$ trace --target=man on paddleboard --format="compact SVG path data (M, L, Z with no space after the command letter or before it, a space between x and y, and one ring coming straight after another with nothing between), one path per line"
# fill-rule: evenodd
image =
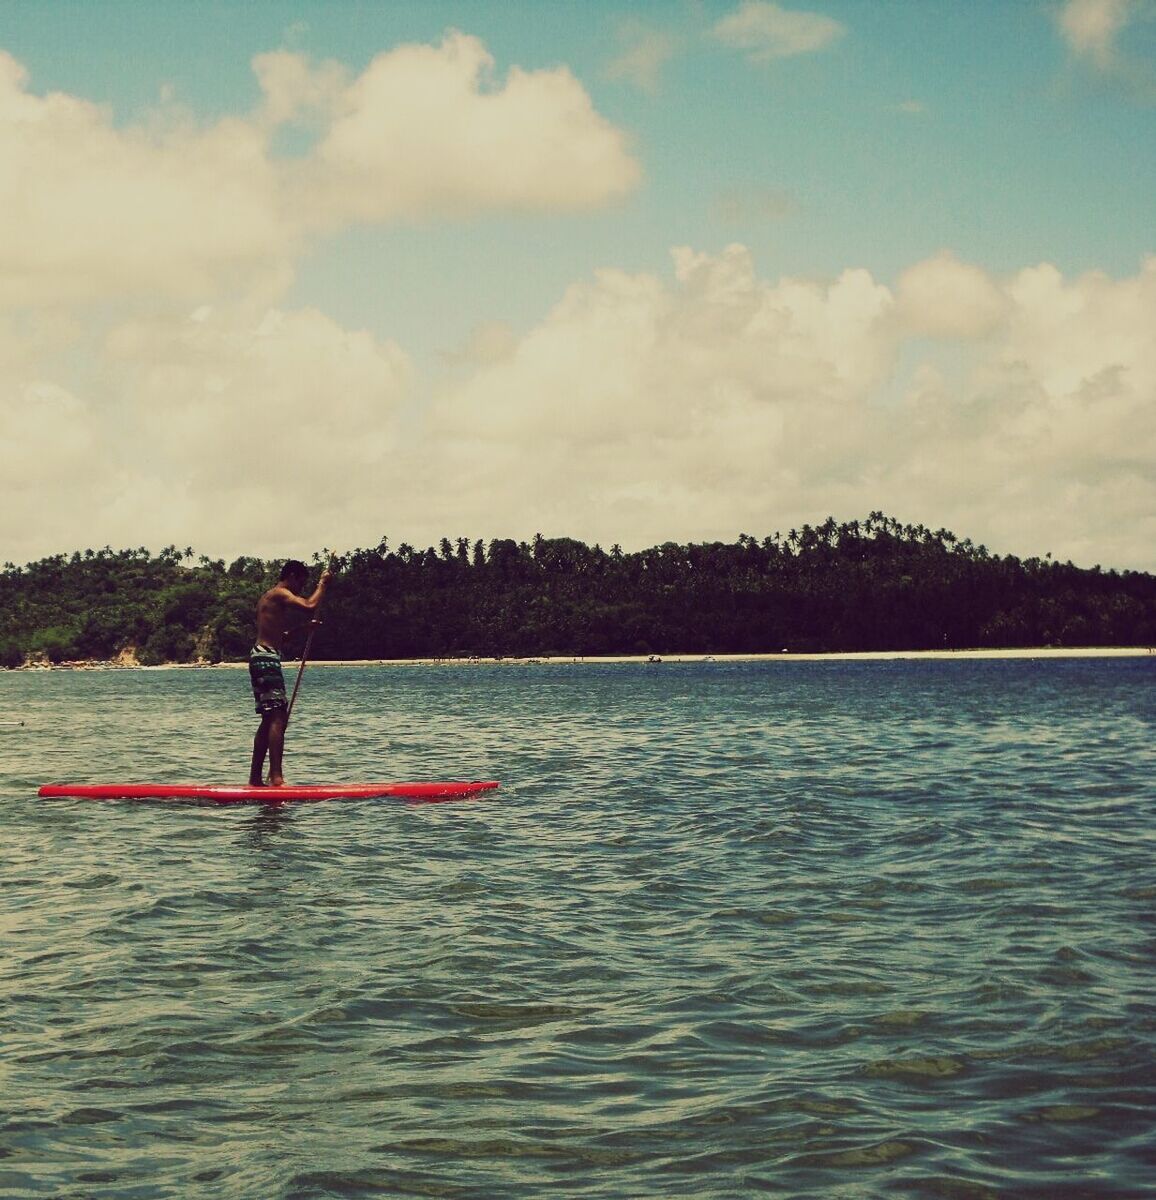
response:
M262 786L265 759L268 754L270 771L268 786L284 786L282 760L289 705L281 664L281 653L285 640L294 631L287 626L306 613L311 618L320 604L331 576L329 568L322 571L316 588L308 598L301 596L308 579L308 568L299 560L288 560L281 570L279 582L261 596L257 608L257 638L249 656L249 671L257 712L262 719L255 736L249 782L251 786Z

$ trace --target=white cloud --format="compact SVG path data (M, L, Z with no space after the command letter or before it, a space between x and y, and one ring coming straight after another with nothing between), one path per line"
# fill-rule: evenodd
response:
M1059 27L1070 48L1078 55L1089 58L1096 66L1105 69L1111 66L1116 56L1118 35L1134 14L1136 6L1134 0L1069 0L1058 13Z
M81 527L98 545L103 526L91 516L114 501L119 480L105 462L104 449L109 434L91 406L65 388L48 380L16 376L6 368L0 388L0 450L3 466L0 488L0 542L5 560L19 563L46 553L77 549L76 530Z
M800 465L830 479L854 473L864 397L888 358L872 337L889 305L888 294L861 272L850 272L828 286L788 280L772 287L757 279L748 251L736 245L719 257L679 249L673 288L654 277L603 271L590 285L576 286L500 367L481 370L444 400L433 436L452 464L451 475L465 469L493 507L521 532L537 523L555 528L562 513L580 513L584 536L633 543L667 539L674 529L708 537L770 519L776 504L795 504Z
M652 28L636 20L630 20L621 25L618 32L619 39L623 46L622 52L607 66L608 78L626 80L647 93L653 94L658 91L662 70L679 51L681 40L669 31Z
M1156 258L1124 280L1097 273L1068 279L1046 263L1000 279L947 253L911 265L892 285L856 268L828 280L762 278L747 248L675 249L670 274L604 270L570 288L526 333L484 318L439 381L420 378L402 346L285 300L297 258L318 230L353 221L604 204L633 186L639 172L620 132L603 120L569 71L512 71L499 81L481 42L456 34L436 46L405 46L374 59L361 74L284 52L254 60L264 99L253 113L204 126L168 109L144 125L119 125L108 111L70 95L32 95L20 64L0 54L0 263L1 536L12 560L91 545L190 544L212 555L306 553L323 545L372 545L383 532L415 543L451 535L528 537L536 531L632 545L767 532L830 514L849 518L876 509L950 528L1000 549L1156 568ZM821 34L765 27L742 47L756 54L819 47ZM756 17L807 16L749 4ZM285 153L286 133L303 134L295 156Z
M82 475L91 473L92 467L88 461L97 445L92 419L82 402L59 386L40 381L9 389L0 408L0 442L5 448L5 484L20 489L39 484L55 472L62 472L66 478L79 471Z
M56 92L40 98L26 91L26 72L14 59L0 51L0 155L6 179L0 194L0 308L102 300L141 293L190 296L242 277L285 273L296 246L295 229L280 211L277 180L257 131L244 121L227 120L203 131L180 121L165 128L116 128L110 112L86 101Z
M1043 265L1020 272L1006 287L1014 308L1010 317L1004 359L1024 365L1056 404L1079 399L1093 406L1111 397L1134 406L1139 420L1144 409L1156 417L1156 341L1151 334L1156 327L1156 257L1149 257L1136 277L1118 281L1098 271L1067 282L1055 267ZM1156 444L1151 446L1151 461L1156 463Z
M137 123L118 121L112 110L60 92L36 95L19 61L0 50L0 418L4 467L0 530L14 559L80 545L187 542L218 551L271 553L350 538L349 529L377 529L384 488L419 498L429 481L413 475L404 450L413 421L412 366L398 345L344 328L319 311L284 307L296 263L313 238L355 220L383 222L429 215L587 208L613 200L634 186L640 174L622 133L598 114L580 83L565 69L512 71L496 82L491 58L477 39L451 34L439 46L407 46L379 56L358 76L335 62L314 63L287 50L253 59L263 99L254 112L201 125L162 90L162 107ZM475 349L497 354L498 338L489 335Z
M565 67L535 72L513 67L499 87L492 82L493 60L478 39L454 32L438 46L406 45L377 56L361 75L329 100L334 110L327 128L300 173L301 190L321 219L377 221L435 215L464 215L486 210L551 211L592 208L630 192L640 180L639 166L630 155L625 136L595 111L586 91ZM333 90L331 74L319 83L307 72L297 82L310 98ZM286 106L286 63L278 71L278 104Z
M913 334L943 338L974 339L992 332L1007 312L1009 302L994 280L979 268L960 262L948 252L917 264L907 270L898 281L899 311L906 330Z
M844 35L845 27L836 20L819 13L787 9L766 0L745 0L736 11L719 20L713 28L713 35L726 46L746 52L751 62L764 63L778 59L811 53L824 49Z
M261 88L263 101L257 115L263 126L272 129L287 123L300 121L322 130L341 107L343 93L349 85L349 70L342 64L331 59L315 65L305 54L283 49L254 55L251 66Z
M330 544L353 513L377 493L383 468L396 451L400 414L411 388L412 366L400 348L364 332L345 330L318 310L269 311L257 317L245 310L201 309L184 320L149 318L126 322L109 333L105 363L107 382L124 404L125 426L132 431L136 447L148 448L135 473L144 495L163 480L178 511L188 512L191 524L227 528L230 544L262 545L285 538L285 522ZM171 520L173 504L160 505L161 520Z
M488 319L472 329L465 345L443 355L443 360L451 365L472 367L498 362L508 358L516 349L518 340L512 327L506 322Z
M1005 552L1045 553L1120 566L1151 566L1156 504L1156 355L1149 332L1156 322L1156 259L1130 280L1094 275L1068 281L1046 266L1000 280L946 254L911 266L893 291L859 270L829 282L759 279L747 250L737 245L717 255L677 250L674 280L608 271L571 291L501 362L483 367L443 397L431 435L448 476L462 483L432 499L431 520L453 528L466 494L484 495L489 528L527 537L536 529L628 544L763 532L828 515L849 517L882 508L901 517L945 525Z
M1100 77L1120 87L1138 101L1145 104L1156 102L1156 70L1150 58L1129 49L1126 42L1128 30L1141 18L1152 19L1156 14L1152 0L1068 0L1057 13L1058 30L1075 57L1092 68Z
M714 206L714 211L719 219L727 223L738 223L779 221L791 215L798 206L795 198L788 189L753 184L727 188L718 197Z
M323 545L372 545L382 533L423 545L446 535L530 537L536 530L631 546L769 532L832 515L849 518L878 509L954 530L999 550L1152 568L1156 513L1156 257L1129 279L1095 274L1069 279L1045 264L998 279L945 253L911 266L893 288L856 269L828 281L762 278L744 246L715 253L677 248L670 276L607 270L569 288L552 310L522 337L496 322L479 327L427 413L412 365L399 346L340 326L322 313L216 303L179 316L157 311L116 323L81 386L55 382L47 366L67 328L42 330L43 363L0 336L8 380L0 431L20 470L5 480L7 557L88 545L191 544L212 554L308 552Z
M598 114L582 86L564 67L542 72L513 68L500 86L491 83L492 60L479 40L455 33L436 46L404 46L379 56L355 79L339 63L312 64L289 51L257 56L253 65L264 95L258 111L202 127L177 108L161 109L141 125L120 125L108 109L63 93L33 94L23 65L0 50L0 157L6 181L0 199L0 309L150 296L181 299L258 292L271 303L290 283L295 263L310 235L355 221L376 222L495 211L547 211L597 207L632 190L641 176L622 133ZM295 157L277 153L277 136L286 127L304 132L306 150Z
M382 481L395 479L393 464L410 395L413 367L398 346L340 326L316 310L252 312L244 307L202 307L186 318L156 313L123 321L109 331L80 392L34 375L28 364L18 376L10 362L2 374L12 383L0 390L0 437L5 463L0 529L8 558L32 558L53 550L90 546L186 543L218 553L285 553L338 542L353 523L359 528L380 509Z

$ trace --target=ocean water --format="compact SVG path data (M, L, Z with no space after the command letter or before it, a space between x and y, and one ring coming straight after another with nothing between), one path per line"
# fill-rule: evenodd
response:
M461 803L334 802L273 808L36 799L36 785L52 780L244 781L255 723L242 670L0 673L0 1196L78 1198L565 1197L1156 1197L1156 659L489 665L309 669L290 732L289 781L500 778L501 791Z

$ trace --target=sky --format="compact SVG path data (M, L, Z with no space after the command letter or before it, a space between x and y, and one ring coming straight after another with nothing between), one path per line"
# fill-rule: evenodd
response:
M666 542L732 541L880 511L1009 553L1121 569L1156 570L1156 0L814 0L621 0L373 0L0 0L0 559L19 564L80 549L175 546L225 560L457 539L567 537L632 550Z

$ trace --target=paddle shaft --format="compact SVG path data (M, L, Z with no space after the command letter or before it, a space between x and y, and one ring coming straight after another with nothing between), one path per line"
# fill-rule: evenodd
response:
M312 625L303 648L301 658L286 714L286 726L292 713L307 663L308 655L316 625Z
M312 623L303 648L299 665L286 714L286 725L288 724L300 687L307 662L312 641L319 623L318 619L321 609L321 601L313 611Z

